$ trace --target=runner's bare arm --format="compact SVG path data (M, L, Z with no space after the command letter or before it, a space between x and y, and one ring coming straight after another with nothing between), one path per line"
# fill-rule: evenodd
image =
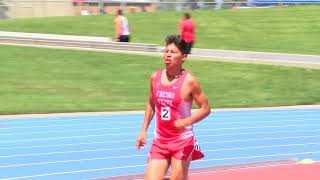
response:
M146 143L146 133L152 119L154 115L155 111L155 104L153 99L152 90L152 83L153 79L155 76L155 74L153 74L150 78L150 85L149 98L148 103L147 103L145 112L143 125L141 129L139 137L137 138L136 147L139 149L145 145Z
M177 129L183 129L187 126L191 125L200 121L206 117L211 111L208 101L208 99L205 94L202 90L198 81L193 77L192 77L190 81L191 95L194 101L195 101L199 108L193 115L184 119L179 120L175 122L175 125Z
M120 36L121 34L121 20L118 16L115 20L115 37L117 41Z

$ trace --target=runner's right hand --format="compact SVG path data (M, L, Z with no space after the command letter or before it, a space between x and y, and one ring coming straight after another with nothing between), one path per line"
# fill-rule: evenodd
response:
M142 132L141 132L136 141L136 148L139 150L143 148L145 146L146 142L146 133Z

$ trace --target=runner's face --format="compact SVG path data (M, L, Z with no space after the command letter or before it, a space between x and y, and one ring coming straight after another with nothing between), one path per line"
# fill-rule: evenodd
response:
M182 65L186 58L186 55L182 54L182 53L175 44L170 44L165 48L164 53L164 63L166 67L167 68L178 67Z

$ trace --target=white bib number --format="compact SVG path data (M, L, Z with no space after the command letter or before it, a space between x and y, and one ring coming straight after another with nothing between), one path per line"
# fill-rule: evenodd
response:
M162 107L161 110L161 116L162 120L170 120L170 116L171 118L170 113L170 107Z

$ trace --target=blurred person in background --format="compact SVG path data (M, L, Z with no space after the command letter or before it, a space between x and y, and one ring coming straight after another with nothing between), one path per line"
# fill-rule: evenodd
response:
M187 180L190 161L200 159L204 157L195 139L193 129L194 124L204 119L211 111L209 106L207 97L200 87L199 83L195 77L181 66L187 58L187 45L179 35L171 35L166 38L164 54L163 58L164 68L153 73L150 78L149 98L147 104L144 117L144 121L139 135L136 142L137 149L143 148L147 142L146 133L149 125L155 113L156 117L154 132L154 138L150 148L146 170L145 179L150 180L162 180L165 176L170 166L171 166L170 180ZM193 100L199 108L194 114L191 114Z
M182 20L179 24L179 31L182 38L186 43L187 45L187 54L190 54L195 40L195 24L191 17L189 13L185 13L183 18Z
M120 42L128 42L130 41L130 37L129 24L127 19L123 14L122 10L120 9L119 9L116 14L115 21L114 19L115 25L115 41Z

